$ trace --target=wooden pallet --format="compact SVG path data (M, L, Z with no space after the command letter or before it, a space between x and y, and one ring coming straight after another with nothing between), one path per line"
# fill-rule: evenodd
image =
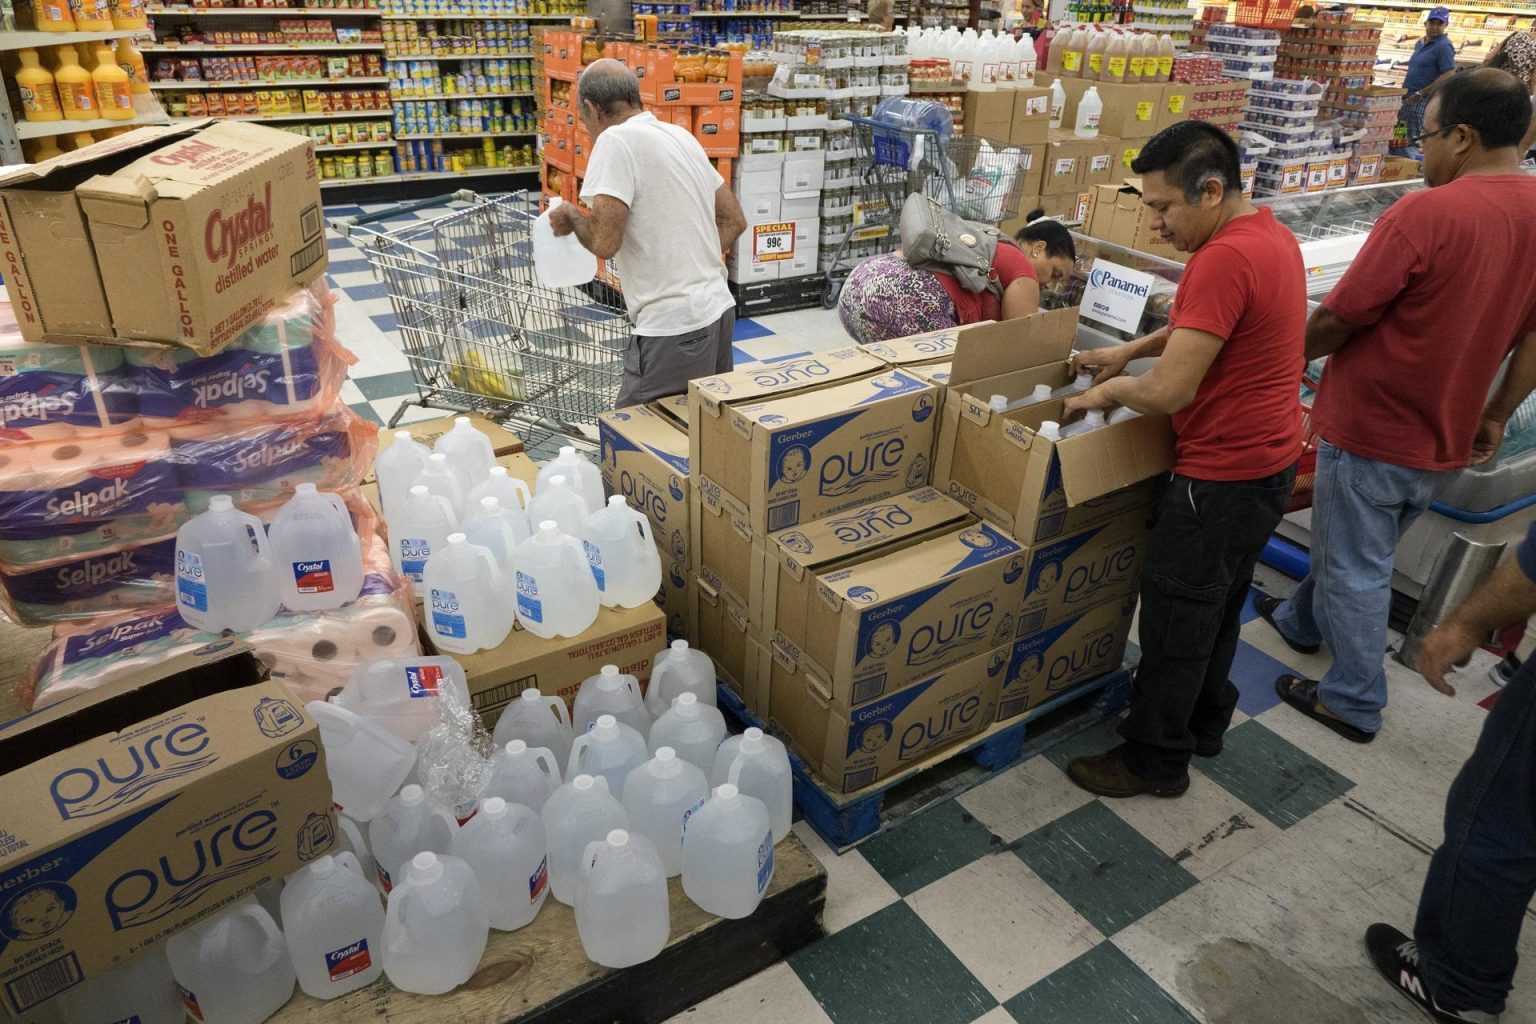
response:
M834 851L845 851L926 808L957 795L1119 713L1129 704L1130 671L1124 667L1070 690L1013 719L999 723L961 745L945 749L880 782L847 795L825 785L797 755L790 751L795 803L804 817ZM718 683L719 707L743 726L767 727L727 684Z

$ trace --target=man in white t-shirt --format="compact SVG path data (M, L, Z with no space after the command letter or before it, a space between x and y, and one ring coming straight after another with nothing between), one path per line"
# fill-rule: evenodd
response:
M627 66L604 58L582 71L577 92L581 121L594 140L581 197L592 209L585 215L572 203L559 207L550 218L556 236L574 232L582 245L602 259L613 259L636 330L626 350L618 407L637 404L687 392L688 380L731 370L735 301L727 286L722 257L746 227L746 220L730 187L713 168L698 141L684 129L660 121L642 109L638 81Z

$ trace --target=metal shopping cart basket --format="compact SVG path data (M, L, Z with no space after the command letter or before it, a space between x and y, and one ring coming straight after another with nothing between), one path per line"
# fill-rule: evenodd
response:
M1017 216L1028 156L1018 147L973 135L942 136L938 131L908 128L875 119L846 115L855 132L856 200L847 227L829 260L823 306L835 308L842 286L854 266L865 258L889 252L898 244L900 212L906 197L920 191L966 220L995 224Z
M487 198L466 190L336 222L333 227L356 240L387 288L417 391L416 405L462 412L478 411L521 426L530 446L556 434L576 440L593 440L597 414L613 407L620 386L623 353L633 328L616 290L598 282L579 288L550 288L533 272L531 227L539 213L540 195L526 191ZM416 216L434 207L446 209L438 216ZM392 427L409 404L408 400L390 421Z

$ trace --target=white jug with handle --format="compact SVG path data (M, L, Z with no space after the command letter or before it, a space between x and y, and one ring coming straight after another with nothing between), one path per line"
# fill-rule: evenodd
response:
M574 233L556 238L550 216L561 204L559 197L550 197L547 209L534 222L531 233L532 237L534 266L543 284L550 287L572 287L590 282L597 274L597 257L584 247Z

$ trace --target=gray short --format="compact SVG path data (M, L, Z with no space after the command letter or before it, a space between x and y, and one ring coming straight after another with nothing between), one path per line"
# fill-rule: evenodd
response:
M651 402L667 397L686 393L688 380L731 371L733 364L732 341L737 312L731 308L712 324L694 331L672 336L632 336L624 354L622 383L616 403L619 408Z

